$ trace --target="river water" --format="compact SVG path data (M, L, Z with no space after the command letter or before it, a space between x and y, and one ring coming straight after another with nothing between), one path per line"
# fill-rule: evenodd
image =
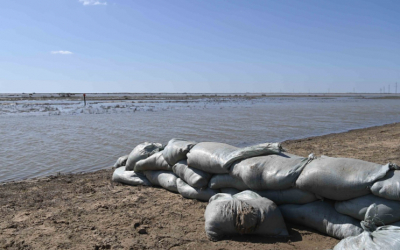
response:
M180 103L154 105L150 104L138 112L132 111L132 107L120 106L112 112L90 112L91 107L81 107L79 112L54 113L34 112L31 116L28 111L15 112L11 115L7 115L8 111L0 114L0 182L10 181L62 173L93 171L111 167L119 156L127 154L138 144L145 141L167 143L170 138L184 138L197 141L213 141L222 142L241 147L264 142L274 142L344 131L351 129L387 124L400 121L400 101L393 99L375 99L344 97L329 98L266 98L255 101L248 100L219 103L198 102L194 104ZM109 108L103 106L100 110ZM128 108L132 112L125 112ZM10 110L9 103L6 109Z

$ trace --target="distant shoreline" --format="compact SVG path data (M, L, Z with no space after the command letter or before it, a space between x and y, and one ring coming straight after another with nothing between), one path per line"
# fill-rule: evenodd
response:
M167 99L182 100L208 98L218 99L227 98L252 99L263 98L338 98L342 97L353 98L382 99L400 99L400 94L360 93L86 93L87 100L154 100ZM34 100L81 100L83 93L4 93L0 95L0 101L11 101Z

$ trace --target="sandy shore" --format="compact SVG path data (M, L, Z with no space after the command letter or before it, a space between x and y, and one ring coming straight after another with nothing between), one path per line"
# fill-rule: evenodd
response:
M110 182L113 169L91 173L54 176L41 179L7 183L0 186L0 208L2 219L0 223L0 248L11 249L181 249L330 249L339 241L301 226L288 224L290 237L282 239L265 238L257 236L232 237L218 242L210 242L205 236L203 215L207 203L185 199L181 195L172 193L160 188L126 186ZM400 123L355 130L349 132L283 142L284 147L291 153L306 156L311 153L339 157L350 157L383 164L389 162L400 164Z

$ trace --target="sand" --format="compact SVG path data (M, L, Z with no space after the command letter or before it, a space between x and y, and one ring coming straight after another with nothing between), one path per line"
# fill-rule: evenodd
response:
M302 226L288 224L290 237L279 239L256 236L245 236L231 237L219 242L212 242L207 239L204 229L204 211L207 203L185 199L180 195L156 187L127 186L110 182L113 169L109 169L90 173L53 176L38 179L6 183L0 186L0 209L2 218L0 222L0 248L11 249L330 249L339 241ZM383 164L389 162L400 164L400 123L355 130L349 132L283 142L284 147L291 153L306 156L310 153L339 157L350 157Z

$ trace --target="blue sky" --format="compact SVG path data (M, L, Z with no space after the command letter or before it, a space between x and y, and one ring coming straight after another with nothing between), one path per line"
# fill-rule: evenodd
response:
M309 92L353 92L377 92L390 84L393 93L395 81L400 82L400 0L355 1L351 0L341 1L304 0L300 1L202 0L44 0L37 1L27 0L9 1L3 1L0 10L0 93L27 92Z

